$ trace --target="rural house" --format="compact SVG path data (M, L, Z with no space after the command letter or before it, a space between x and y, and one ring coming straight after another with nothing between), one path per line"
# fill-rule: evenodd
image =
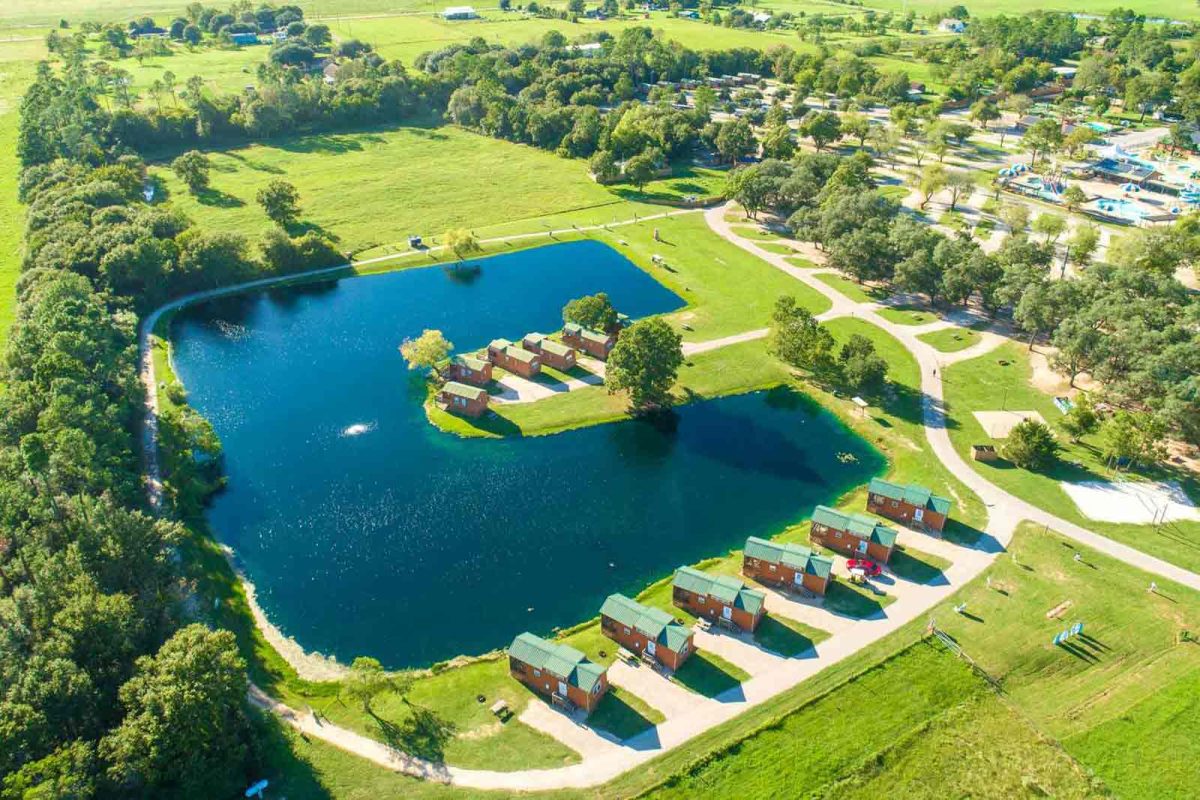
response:
M570 709L579 708L590 714L602 698L608 687L605 668L588 660L583 653L567 645L550 642L527 632L517 636L508 648L509 666L511 675L534 691L551 699L554 703L564 705Z
M487 411L488 407L489 396L486 390L480 387L472 386L454 381L447 381L440 389L438 395L438 402L446 411L463 416L475 418L479 417Z
M539 374L541 365L540 357L504 339L493 340L488 346L488 358L491 363L524 378L531 378Z
M896 541L896 531L867 516L859 514L846 514L825 506L817 506L812 515L810 538L816 543L849 556L869 558L879 563L887 563L890 557Z
M601 360L606 360L614 345L617 337L616 333L607 333L588 329L574 323L567 323L562 330L563 342L567 345L583 351Z
M756 630L764 611L765 593L759 590L747 588L741 580L727 576L712 576L690 567L679 567L674 575L673 582L672 600L675 605L697 616L703 616L712 620L747 631Z
M566 371L573 369L576 365L576 351L572 348L555 341L540 333L529 333L523 339L523 348L540 356L543 364L557 370Z
M877 478L872 479L868 487L867 509L871 512L897 521L940 533L944 528L951 506L950 499L934 495L929 489L920 486L898 484Z
M456 381L474 386L484 386L492 380L492 373L493 367L491 363L478 357L467 355L457 355L452 358L446 373L447 380Z
M678 669L694 649L693 634L691 630L678 622L662 610L645 606L621 594L613 594L606 599L600 611L602 633L628 650L659 662L670 669Z
M823 596L831 579L833 562L831 558L817 554L809 548L795 544L774 542L756 537L749 537L744 548L743 565L743 574L762 583L790 589L802 589L817 595Z

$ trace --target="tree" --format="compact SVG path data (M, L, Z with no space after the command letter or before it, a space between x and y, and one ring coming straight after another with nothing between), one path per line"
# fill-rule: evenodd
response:
M864 146L865 142L871 131L871 126L868 118L863 114L855 112L846 114L840 119L841 129L841 133L846 136L857 139L859 148Z
M609 392L628 391L631 410L639 412L669 407L672 403L671 389L676 381L679 366L683 363L682 338L661 318L651 318L633 324L622 332L611 352L607 364L605 382Z
M1027 206L1019 202L1003 205L997 214L1009 229L1010 235L1014 236L1023 233L1029 222L1030 212Z
M477 238L471 231L465 228L449 229L444 235L443 240L446 247L461 261L471 254L482 251L482 247Z
M174 160L171 165L172 170L187 186L192 193L198 193L208 187L209 181L210 161L204 153L193 150L185 153Z
M329 26L324 24L311 24L304 31L302 39L313 49L319 50L323 49L331 43L332 37Z
M130 795L168 797L232 796L243 788L243 772L249 753L250 727L244 707L248 685L245 662L239 654L233 633L225 630L213 631L195 623L176 632L154 655L138 658L133 676L120 688L120 701L126 716L101 743L101 752L108 765L108 778Z
M995 103L985 99L979 99L970 108L969 116L971 120L979 124L982 129L987 130L988 123L1000 118L1001 114Z
M1061 124L1057 119L1049 118L1043 118L1034 123L1025 131L1022 140L1025 149L1031 153L1031 165L1035 164L1038 155L1052 152L1063 143L1063 135L1061 129Z
M399 348L402 355L408 363L409 369L417 369L421 368L433 370L437 364L445 360L453 349L453 344L447 340L440 330L432 329L425 329L420 336L414 339L404 339Z
M355 658L342 682L342 690L360 703L365 713L373 715L371 703L375 697L387 690L404 697L412 687L412 676L407 673L391 674L384 670L381 663L376 658L360 656Z
M295 221L299 211L298 204L299 194L296 188L290 183L281 179L273 179L257 192L256 198L257 202L264 210L268 218L280 226L285 227Z
M813 141L815 149L819 152L827 145L837 140L841 135L841 122L837 114L831 111L814 111L808 112L801 121L799 128L800 135L809 137Z
M1062 192L1062 199L1067 210L1073 213L1077 211L1087 199L1086 193L1076 184L1071 184Z
M941 164L930 164L925 167L919 175L918 184L918 189L923 197L919 207L923 210L927 207L933 195L945 188L947 184L947 171Z
M1066 220L1063 216L1049 212L1040 213L1034 221L1032 227L1035 232L1045 237L1045 241L1053 246L1066 229Z
M1010 431L1002 447L1002 455L1018 467L1034 471L1045 469L1054 461L1058 450L1058 444L1049 428L1043 423L1031 418L1027 418L1016 424Z
M969 198L975 187L974 181L969 173L963 170L948 170L945 179L945 184L950 196L949 210L954 211L959 200L965 197Z
M722 123L716 137L715 144L718 153L725 160L731 163L736 163L739 159L752 154L756 151L757 145L751 127L745 119L736 119Z
M1070 438L1071 443L1077 443L1081 437L1095 432L1099 426L1099 418L1096 412L1094 403L1090 396L1085 394L1081 394L1074 399L1074 404L1060 422L1060 425Z
M589 167L596 181L601 184L612 183L620 177L620 169L611 151L607 150L598 150L589 161Z
M1167 429L1161 418L1150 412L1135 412L1119 410L1102 425L1101 432L1101 451L1107 460L1120 462L1124 461L1133 464L1152 464L1164 458L1163 442Z
M617 325L619 317L617 312L606 293L602 292L593 295L585 296L571 300L563 307L562 316L564 323L574 323L586 328L599 331L610 331Z
M807 370L817 376L827 376L833 372L834 364L832 353L834 345L833 337L808 310L798 305L794 297L782 296L776 302L772 317L771 331L769 341L769 351L778 358L794 368Z
M841 349L838 359L839 368L844 385L852 391L870 394L878 393L883 387L888 367L887 362L877 354L873 342L859 334L853 334Z
M626 162L624 168L624 177L640 191L644 186L654 178L657 171L656 151L651 150L635 155Z
M191 46L198 45L202 38L202 32L199 27L194 24L189 24L184 27L182 31L182 38L184 42Z
M763 157L785 160L789 160L794 154L796 147L791 130L785 123L776 125L768 129L762 140Z
M1072 235L1067 241L1066 252L1064 256L1062 275L1065 276L1065 267L1068 262L1080 269L1087 268L1099 245L1099 228L1091 224L1079 224Z

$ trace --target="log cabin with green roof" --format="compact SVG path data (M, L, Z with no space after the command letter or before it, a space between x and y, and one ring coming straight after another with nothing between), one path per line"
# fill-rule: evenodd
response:
M446 412L467 417L478 418L488 411L489 397L488 392L483 388L469 385L455 381L448 381L439 388L437 402Z
M742 580L729 576L713 576L690 567L681 567L676 570L672 585L672 603L696 616L702 616L717 623L751 632L756 629L764 613L766 594L760 590L748 588Z
M789 590L806 592L823 597L832 578L833 560L799 544L775 542L752 536L747 539L743 555L743 575L761 583Z
M933 494L931 490L921 486L901 484L875 478L868 485L867 510L878 515L924 530L941 533L946 523L952 504L951 500Z
M517 636L508 649L509 668L512 676L535 692L570 710L580 709L589 714L594 710L608 689L606 669L588 660L582 652L568 645L552 642L527 632Z
M541 357L505 339L497 339L489 343L487 350L488 359L492 364L524 378L532 378L540 373L541 363Z
M825 506L817 506L812 515L810 539L817 544L854 558L868 558L884 565L889 561L896 542L896 531L870 517L860 514L847 514Z
M646 606L621 594L613 594L606 599L600 610L601 628L603 634L632 652L655 661L672 670L678 669L694 650L693 631L676 620L669 614L659 609Z
M617 332L603 332L585 328L575 323L566 323L562 330L562 341L567 345L587 353L601 360L606 360L616 342Z
M564 344L553 340L544 334L536 333L530 333L525 336L522 343L525 349L540 356L544 365L562 371L568 371L574 368L577 362L577 354L575 349Z
M472 355L456 355L451 360L445 374L446 379L478 387L484 387L492 381L493 365L488 361Z

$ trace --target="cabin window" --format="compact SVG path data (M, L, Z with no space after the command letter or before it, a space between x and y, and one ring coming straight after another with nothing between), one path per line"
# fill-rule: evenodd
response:
M837 532L834 532L834 538L836 538L840 539L842 535L843 534L839 531L835 531Z
M542 675L541 674L540 670L536 669L533 670L534 677L539 677Z
M630 635L631 632L629 628L627 627L623 628L625 636L626 635Z
M891 507L895 508L899 505L898 501L894 500L891 500L890 503Z
M769 564L769 570L772 571L776 571L777 568L775 564L771 564L770 566Z

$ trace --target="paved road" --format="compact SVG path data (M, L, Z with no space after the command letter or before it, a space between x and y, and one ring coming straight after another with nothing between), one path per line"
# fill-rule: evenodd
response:
M926 613L986 569L1007 544L1018 522L1027 519L1042 523L1082 543L1184 585L1200 589L1200 576L1098 535L1034 507L1000 489L975 472L955 450L947 432L940 370L947 364L975 355L996 344L992 339L959 353L941 354L915 337L933 328L895 325L877 314L875 306L856 303L815 277L813 269L800 268L736 235L725 220L725 206L706 211L708 225L727 240L789 274L829 298L833 307L820 317L853 316L881 328L899 340L917 358L922 374L924 429L935 456L986 502L988 517L984 536L976 548L957 548L941 582L907 586L892 605L876 616L856 621L799 658L755 656L753 677L713 702L701 702L624 742L616 743L540 703L531 704L521 718L573 745L584 755L580 764L559 768L505 772L462 769L426 761L396 751L375 740L329 724L319 724L313 718L275 702L253 686L251 700L275 712L298 729L390 769L427 779L480 789L527 791L597 786L782 693ZM149 333L162 310L148 317L142 333L143 374L148 390L147 475L152 499L157 483L153 433L155 393L152 361L149 357ZM725 338L713 347L762 337L762 330ZM171 309L201 297L195 297L171 304ZM702 352L699 345L688 352Z

